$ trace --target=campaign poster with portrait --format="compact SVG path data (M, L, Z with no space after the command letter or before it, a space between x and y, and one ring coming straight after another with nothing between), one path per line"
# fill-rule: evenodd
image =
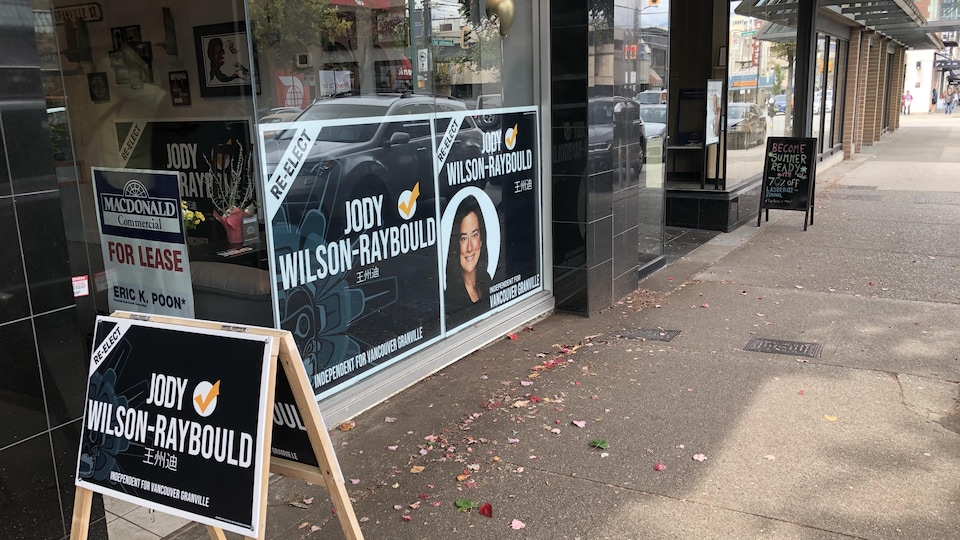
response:
M717 144L719 140L723 115L721 100L723 80L708 80L706 92L707 99L706 108L705 136L704 140L706 145Z
M114 123L122 167L156 170L176 171L179 176L180 194L191 210L203 212L207 218L188 234L188 245L201 245L225 238L224 228L213 218L217 203L222 206L235 202L239 204L255 199L255 186L251 156L253 151L250 139L250 126L247 120L127 120ZM236 184L238 189L229 189Z
M316 396L322 397L358 377L372 374L417 350L441 335L438 263L438 232L430 115L410 114L399 120L395 117L301 122L260 126L265 164L264 208L269 227L271 270L276 301L275 310L281 328L292 332ZM268 139L262 134L269 129L281 133Z
M98 317L90 361L75 480L78 486L134 504L221 528L250 538L262 532L261 511L265 458L269 370L273 338L260 335L180 326L112 317Z
M466 112L439 115L436 121L438 182L438 196L441 204L440 235L441 278L444 302L445 328L449 333L542 289L540 250L540 217L538 117L536 107L493 109L476 119Z
M110 169L93 167L92 171L102 254L107 285L109 310L123 310L191 318L194 316L194 302L189 262L182 219L177 174L173 172L124 169Z

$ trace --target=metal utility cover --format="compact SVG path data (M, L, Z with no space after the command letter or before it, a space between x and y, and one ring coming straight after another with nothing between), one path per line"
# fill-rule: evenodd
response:
M678 330L649 329L639 329L631 332L621 334L622 337L632 339L651 341L659 341L668 342L673 340L681 332Z
M811 357L820 357L822 349L822 345L817 343L798 342L757 338L751 338L744 348L744 350L749 351L780 354Z

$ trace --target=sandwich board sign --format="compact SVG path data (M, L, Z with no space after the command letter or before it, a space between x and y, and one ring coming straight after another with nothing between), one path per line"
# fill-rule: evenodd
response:
M757 226L761 226L761 216L766 209L766 219L769 220L769 209L801 211L805 212L804 231L809 223L813 224L813 210L815 187L817 139L800 137L769 137L767 141L764 163L760 201L760 215L758 215Z
M205 524L212 538L224 538L224 530L252 538L264 538L269 470L277 470L327 487L347 539L363 538L345 487L343 477L292 337L287 331L161 316L118 312L111 317L98 317L88 375L88 383L77 468L75 504L71 540L83 540L87 537L93 492ZM299 418L299 452L311 457L296 463L270 459L275 409L275 387L284 387L287 412Z

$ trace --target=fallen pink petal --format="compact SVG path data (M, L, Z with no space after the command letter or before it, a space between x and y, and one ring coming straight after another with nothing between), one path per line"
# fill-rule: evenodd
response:
M519 520L515 519L513 519L510 525L513 530L517 530L524 529L526 525L525 524L525 523Z
M586 424L586 422L581 420L576 420L572 421L572 424L580 428L584 428Z
M701 453L697 453L699 454L693 454L692 459L696 461L701 462L705 461L707 458L707 456Z
M662 463L655 463L653 466L653 470L658 471L662 471L666 469L666 465Z

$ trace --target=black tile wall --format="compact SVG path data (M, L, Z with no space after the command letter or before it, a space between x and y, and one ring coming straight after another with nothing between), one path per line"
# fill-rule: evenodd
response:
M80 437L81 420L78 420L52 430L51 435L54 463L56 467L59 494L63 505L63 518L65 527L69 533L74 505L74 484L76 473L78 452ZM101 538L107 538L105 520L103 524L91 523L88 539ZM104 516L103 497L94 493L91 516ZM102 535L98 536L100 529L103 529Z
M639 240L637 226L614 236L613 243L614 276L621 276L629 272L636 272L639 262L639 253L637 248Z
M590 175L587 180L587 191L588 195L587 214L587 220L591 221L612 215L613 185L614 175L612 171L608 170L601 173Z
M0 367L0 391L4 396L0 410L0 449L24 440L48 429L36 346L30 318L0 326Z
M0 152L0 198L12 194L12 189L7 164L5 152ZM0 124L0 147L4 147L3 141L2 124ZM2 73L0 73L0 77L2 77ZM4 79L0 78L0 82Z
M49 434L45 433L0 451L0 460L2 464L3 498L0 502L0 539L49 539L60 538L65 535L64 523L60 508L59 488L55 471Z
M0 197L0 238L4 239L0 252L0 266L3 270L0 274L0 324L25 317L29 314L29 304L26 283L23 268L23 261L12 197Z
M4 66L0 70L0 239L0 345L0 539L64 539L69 534L74 494L73 479L85 388L87 346L79 327L72 291L61 205L56 179L34 27L34 15L30 0L0 0L0 45ZM101 496L96 496L88 538L108 539Z
M613 256L613 216L609 216L589 223L587 223L587 236L590 242L587 247L587 266L592 267L611 260Z
M17 102L13 105L0 103L0 120L2 124L10 177L14 193L27 193L48 190L55 190L57 186L51 141L45 104L42 97L31 102Z
M49 313L36 317L36 330L39 347L40 365L51 428L73 421L82 416L85 396L88 361L86 341L80 330L75 307Z
M59 192L54 191L15 196L15 201L30 293L33 313L41 313L73 304L73 295L61 209Z
M613 261L609 260L599 265L591 268L587 270L588 296L588 314L592 315L612 305L613 277Z

